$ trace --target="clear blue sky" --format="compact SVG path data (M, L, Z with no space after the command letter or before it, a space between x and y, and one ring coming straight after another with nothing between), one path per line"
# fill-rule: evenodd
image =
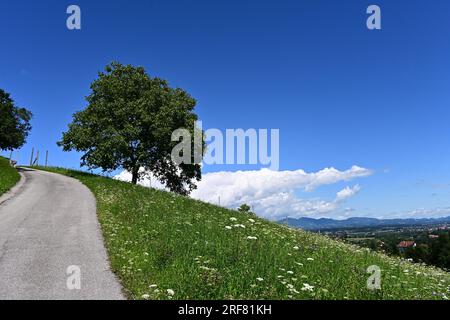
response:
M446 0L424 1L299 0L293 1L213 1L209 0L189 1L105 1L63 0L11 1L0 0L0 87L9 92L19 105L28 107L34 113L33 130L27 145L17 154L21 162L28 162L31 147L50 151L50 164L78 168L79 154L63 152L55 145L74 113L85 106L84 97L89 94L89 85L104 66L113 60L144 66L150 74L168 79L171 84L186 89L199 101L197 111L206 128L280 128L280 170L316 171L331 166L344 171L353 165L375 170L375 174L358 182L363 190L348 203L361 215L385 215L392 212L450 207L450 2ZM71 4L80 5L82 12L82 31L69 31L66 27L66 7ZM366 27L366 7L371 4L380 5L382 12L382 31L369 31ZM325 187L307 196L331 198L344 184ZM234 170L239 168L215 167L205 171Z

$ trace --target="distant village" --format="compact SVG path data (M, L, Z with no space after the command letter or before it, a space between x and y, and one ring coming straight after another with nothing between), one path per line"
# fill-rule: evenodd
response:
M381 227L328 230L321 233L335 239L339 239L354 244L369 248L376 251L385 253L389 255L400 256L411 261L429 264L445 269L450 269L450 223L441 223L434 225L420 225L400 227Z

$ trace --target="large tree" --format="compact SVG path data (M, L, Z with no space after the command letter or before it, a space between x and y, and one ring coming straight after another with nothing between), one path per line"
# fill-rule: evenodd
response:
M25 143L31 129L31 125L30 122L33 114L25 108L17 107L8 93L1 89L0 90L0 150L12 150L20 148Z
M73 121L58 144L66 151L75 150L83 153L80 164L92 169L101 168L104 172L124 168L132 174L132 183L136 184L145 174L151 172L172 191L185 195L196 188L195 181L201 180L201 165L194 158L194 154L192 150L192 161L179 163L172 159L171 154L173 148L178 142L172 140L172 133L177 129L183 128L191 133L192 145L194 141L195 124L198 118L194 111L196 101L185 90L171 88L165 80L149 76L143 68L114 62L107 66L104 71L99 73L98 77L91 85L91 94L86 98L88 105L84 110L74 114ZM204 146L202 131L201 146Z

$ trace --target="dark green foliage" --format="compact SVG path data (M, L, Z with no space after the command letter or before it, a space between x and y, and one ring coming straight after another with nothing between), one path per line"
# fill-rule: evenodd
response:
M448 230L423 230L423 227L418 227L418 231L411 228L387 231L382 229L377 230L373 229L358 232L357 230L346 240L361 246L369 248L375 251L380 251L395 256L400 256L404 258L411 259L415 262L423 263L450 270L450 239ZM398 246L400 242L405 240L412 241L416 243L415 247L404 248L400 250ZM337 237L336 232L333 237Z
M250 206L246 204L242 204L237 210L242 213L248 214L249 215L256 216L256 214L255 213L251 211L251 207Z
M406 255L410 258L417 262L421 262L429 264L430 262L430 252L428 244L418 244L417 247L407 251Z
M251 209L249 205L245 204L242 204L238 209L238 211L245 213L249 213Z
M439 238L434 240L431 244L431 249L429 261L433 264L450 270L450 241L449 232L440 235Z
M150 77L142 67L112 63L105 68L91 85L91 93L87 98L88 108L74 114L73 121L58 144L66 151L75 150L83 153L81 164L90 168L101 168L105 171L111 171L122 167L132 173L132 181L135 185L145 173L142 169L151 172L172 191L182 194L187 194L196 188L194 180L201 180L201 169L198 161L193 161L189 164L176 164L171 158L172 149L178 142L171 141L173 131L182 128L189 130L193 141L197 116L194 112L196 101L185 90L170 88L165 80Z
M14 102L8 93L0 89L0 150L10 150L17 149L23 146L31 129L30 121L32 117L32 113L26 109L15 106Z

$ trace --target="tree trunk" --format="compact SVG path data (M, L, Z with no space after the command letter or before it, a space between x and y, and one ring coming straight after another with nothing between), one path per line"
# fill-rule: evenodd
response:
M136 185L138 180L138 177L139 167L135 168L137 167L133 168L132 173L132 184Z

